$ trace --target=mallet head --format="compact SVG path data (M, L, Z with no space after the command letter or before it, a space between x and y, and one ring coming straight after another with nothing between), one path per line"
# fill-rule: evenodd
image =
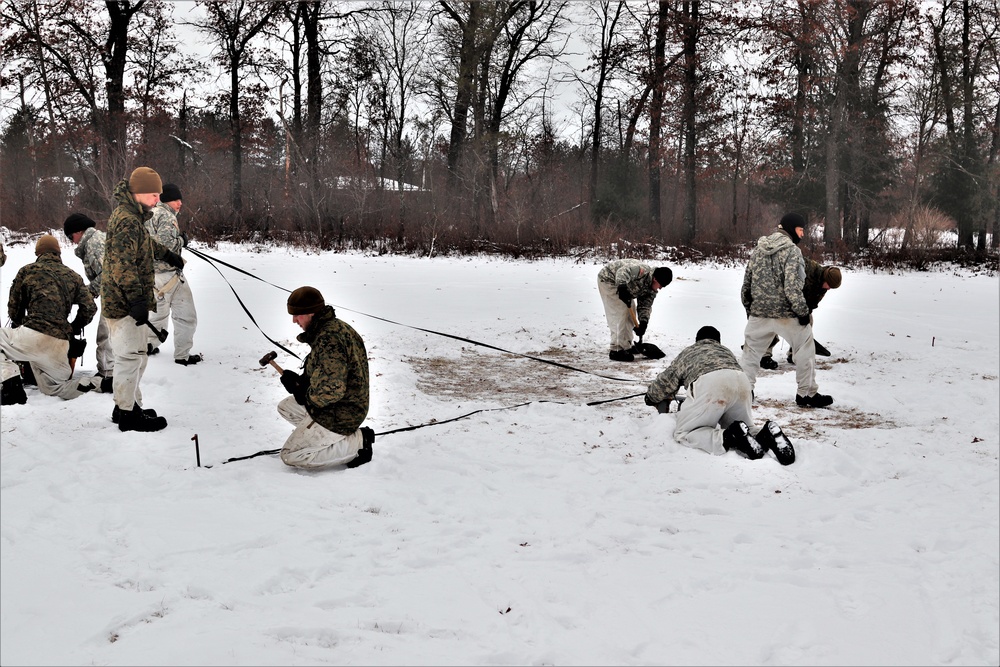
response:
M263 356L259 361L260 366L265 366L272 361L276 359L277 354L276 351L271 351Z

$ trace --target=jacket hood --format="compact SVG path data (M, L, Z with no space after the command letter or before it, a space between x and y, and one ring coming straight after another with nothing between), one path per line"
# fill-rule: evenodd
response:
M761 237L758 241L757 245L759 250L766 255L773 255L783 250L795 245L788 233L783 230L779 230L769 235Z
M309 324L305 331L297 336L297 340L304 343L311 344L315 339L318 333L326 323L335 318L335 312L333 306L327 305L324 309L315 314Z
M117 205L125 207L142 219L146 216L142 206L135 199L132 193L130 192L128 179L124 179L116 185L113 193L113 197Z

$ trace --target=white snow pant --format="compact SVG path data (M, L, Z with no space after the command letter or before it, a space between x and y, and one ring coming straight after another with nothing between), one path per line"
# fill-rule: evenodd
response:
M280 452L281 460L287 465L307 469L315 469L327 466L345 464L355 459L363 445L363 436L360 429L347 436L330 431L313 420L303 406L296 402L293 396L289 396L279 402L277 409L281 416L296 427L284 444Z
M136 405L142 407L142 397L139 384L148 362L146 343L146 333L149 329L146 325L136 326L136 320L129 316L118 319L108 319L111 346L114 353L115 372L113 377L114 401L120 410L129 411Z
M810 315L810 324L805 326L800 325L796 318L764 318L750 315L745 330L745 341L742 355L739 364L754 387L759 368L759 362L776 334L788 342L793 354L796 370L797 395L802 396L812 396L819 390L815 378L815 349Z
M688 387L687 397L676 414L676 423L673 435L676 441L687 446L703 450L712 454L720 455L725 453L723 442L723 430L735 421L742 421L747 424L751 432L755 431L752 415L752 391L749 380L741 370L725 369L704 374Z
M174 359L188 359L193 346L193 339L197 324L197 315L191 290L184 276L180 276L174 287L161 297L160 292L167 283L177 274L173 271L155 273L156 312L150 313L149 320L157 329L166 330L168 315L173 324ZM161 343L149 328L145 327L148 334L148 342L156 349Z
M91 377L74 378L67 357L69 342L33 330L25 326L15 328L0 328L0 363L3 381L20 375L20 370L15 361L29 362L39 389L45 395L54 396L67 400L75 398L86 392L80 390L80 386L95 388L99 391L99 380L95 383Z
M610 351L623 350L629 350L633 345L633 326L628 307L619 299L615 285L598 280L599 293L602 299L611 336Z
M108 320L104 317L100 315L99 319L96 337L96 355L97 373L104 377L109 377L113 376L114 368L114 357L110 342L110 329L108 324Z

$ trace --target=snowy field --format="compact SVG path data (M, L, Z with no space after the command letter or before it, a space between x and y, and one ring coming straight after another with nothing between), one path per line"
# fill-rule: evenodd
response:
M835 397L833 409L808 411L794 407L794 372L779 349L780 368L760 374L755 417L780 422L798 449L795 465L705 454L672 441L674 415L659 415L638 397L588 407L586 403L640 393L705 323L720 329L723 343L738 351L746 318L738 299L743 268L674 265L675 280L656 300L646 341L664 348L668 359L617 365L607 359L607 330L596 286L597 265L562 259L531 262L486 259L380 257L194 245L285 289L313 284L365 338L371 362L372 408L367 422L378 434L491 408L465 419L376 437L372 464L307 474L286 467L273 454L225 464L227 459L279 447L292 429L274 410L285 394L274 370L257 362L274 347L253 325L218 272L186 253L200 321L194 348L206 361L190 368L173 364L171 338L149 364L142 386L146 405L168 418L168 429L154 434L120 433L111 421L112 397L90 393L67 403L28 389L28 405L2 408L0 479L0 662L4 665L397 665L605 664L992 665L1000 664L999 280L950 269L892 275L845 271L843 286L827 296L816 313L816 335L834 354L817 365L820 390ZM222 268L266 334L304 356L281 289ZM11 247L0 285L2 313L16 269L35 258L23 244ZM577 372L417 330L413 327L452 334L589 371ZM77 373L93 374L96 323L87 328L90 345ZM60 234L65 262L82 273L82 266ZM297 369L297 360L278 349L278 364Z

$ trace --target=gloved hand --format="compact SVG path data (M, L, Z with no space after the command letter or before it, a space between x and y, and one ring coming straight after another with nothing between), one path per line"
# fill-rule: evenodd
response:
M178 269L183 269L184 265L184 261L179 254L175 253L171 251L167 250L164 255L163 260L174 267Z
M187 247L188 243L188 239L187 234L183 231L181 231L180 234L182 239L182 243L183 247Z
M307 377L286 369L280 377L281 382L288 392L293 395L297 403L301 405L305 405L307 392L309 383Z
M80 336L84 328L84 325L80 323L78 316L70 324L72 331L73 336Z
M641 337L645 334L648 324L648 320L640 320L639 325L633 329L637 336Z
M617 293L620 300L627 306L631 306L632 297L626 285L622 284L617 287Z
M803 316L798 316L797 320L800 325L805 326L810 324L810 318L808 314Z
M129 303L129 315L136 320L136 326L142 326L148 323L148 315L149 313L146 301L143 299L138 299Z
M658 402L654 402L650 397L648 393L644 395L644 401L647 406L656 406Z

